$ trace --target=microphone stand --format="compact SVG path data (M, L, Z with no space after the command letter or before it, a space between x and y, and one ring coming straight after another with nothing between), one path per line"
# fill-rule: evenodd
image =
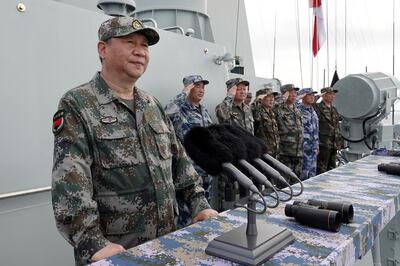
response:
M265 213L267 204L266 203L260 192L252 193L253 194L249 197L247 206L239 206L247 209L247 223L224 234L216 238L209 243L205 251L207 254L219 257L245 265L257 265L265 261L275 253L294 241L294 238L292 234L288 229L267 223L264 221L258 221L258 223L255 215ZM262 198L262 203L265 207L261 211L256 209L256 205L259 201L258 197Z

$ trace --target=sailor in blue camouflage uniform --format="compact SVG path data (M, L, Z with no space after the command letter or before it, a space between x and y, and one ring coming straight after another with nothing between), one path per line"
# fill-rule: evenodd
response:
M296 102L298 88L291 84L286 84L281 87L282 98L282 102L275 105L273 109L275 114L280 136L279 153L279 160L287 166L299 177L301 176L303 160L303 131L302 116L295 104Z
M317 158L319 147L319 122L318 117L313 107L316 92L309 88L304 88L298 92L300 100L297 105L302 115L303 128L304 132L304 147L303 164L302 171L300 177L301 180L305 180L316 175L317 173Z
M74 248L76 265L84 265L116 254L134 246L175 230L178 213L177 198L181 197L189 206L194 222L206 219L217 214L209 205L204 196L204 191L200 184L200 178L195 171L181 144L177 139L171 122L165 114L161 105L154 97L136 87L136 82L145 71L150 58L149 46L159 42L159 34L153 29L144 27L141 21L132 17L121 17L110 19L102 23L99 29L98 53L101 61L101 72L97 73L91 81L69 91L61 98L58 109L53 118L54 148L54 155L52 179L52 201L56 224L61 234Z
M251 109L249 105L245 104L245 100L249 89L249 82L240 78L233 78L226 82L227 91L227 95L223 102L217 105L215 110L219 123L226 123L238 126L254 134L254 120L252 114Z
M165 110L166 113L172 121L176 134L181 143L183 144L184 137L190 129L196 126L206 127L212 124L212 120L206 108L201 103L205 90L205 85L209 84L209 81L204 79L199 75L190 75L183 78L184 89L166 105ZM206 199L211 203L211 188L212 176L208 175L205 171L192 161L194 167L196 171L202 178ZM183 227L189 225L191 222L191 216L187 204L178 200L180 215L178 221L178 227Z

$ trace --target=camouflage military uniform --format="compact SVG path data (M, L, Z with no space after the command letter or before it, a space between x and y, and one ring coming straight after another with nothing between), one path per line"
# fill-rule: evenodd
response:
M336 157L337 151L341 149L342 145L342 137L341 130L339 122L342 119L334 106L328 107L323 101L314 105L314 108L318 116L319 120L319 142L320 140L319 149L318 159L317 166L317 170L318 174L323 173L336 167Z
M183 144L185 134L192 128L196 126L208 126L212 124L212 120L206 108L201 105L197 107L190 103L187 99L187 95L185 92L181 92L165 107L165 111L171 120L173 124L176 134L178 138L181 142ZM203 185L205 192L206 199L210 202L211 200L211 188L212 176L208 175L205 171L192 161L192 163L197 173L202 177ZM181 214L178 221L178 225L183 226L189 225L191 221L190 216L186 215L183 215L183 213L188 213L186 204L179 202L179 206Z
M268 154L276 158L279 153L279 144L280 140L278 127L273 110L262 106L261 104L255 104L253 109L254 123L255 136L259 137L265 142L267 149Z
M285 103L280 103L275 105L273 110L275 114L280 136L279 153L279 160L286 165L299 177L300 177L302 169L303 153L303 132L302 117L300 112L294 104L291 108Z
M254 134L254 121L251 110L250 106L243 103L240 105L236 105L234 101L234 96L228 95L223 101L223 102L217 105L215 110L219 123L226 123L239 126L243 128L253 134Z
M55 135L52 187L53 208L58 229L64 237L74 248L76 264L87 264L94 253L112 242L129 248L175 230L178 208L176 197L181 197L188 203L193 216L205 209L211 208L204 197L204 190L199 184L200 180L192 166L180 142L176 139L173 127L159 103L155 98L136 88L134 94L134 112L118 99L98 73L91 81L66 93L61 100L54 121L53 131Z
M316 175L317 173L317 155L319 147L319 124L318 117L312 106L306 107L303 103L299 103L297 107L302 114L302 118L304 134L304 151L302 172L300 178L301 180L305 180Z

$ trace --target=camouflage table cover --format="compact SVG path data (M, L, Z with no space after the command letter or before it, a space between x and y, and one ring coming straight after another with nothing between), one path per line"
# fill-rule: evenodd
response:
M265 221L288 228L293 232L295 239L293 243L271 257L264 265L353 265L357 259L366 254L371 248L375 239L379 238L379 233L395 215L399 209L400 177L377 171L377 164L384 162L400 162L400 158L371 155L355 162L349 163L343 166L310 179L304 182L304 193L294 199L316 199L336 201L347 201L353 204L354 210L354 218L351 224L342 224L340 231L336 233L304 226L297 223L284 215L284 202L275 209L268 209L266 215L258 215L258 222ZM207 255L205 249L208 243L218 236L245 223L247 219L245 210L236 209L221 213L218 217L192 225L136 247L122 253L93 264L97 266L152 265L238 265L230 261Z

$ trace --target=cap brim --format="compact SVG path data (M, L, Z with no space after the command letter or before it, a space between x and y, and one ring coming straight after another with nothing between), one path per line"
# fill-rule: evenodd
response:
M267 96L271 95L275 96L274 97L278 95L280 93L275 92L271 92L271 93L262 94L257 96L256 98L261 99L262 99Z
M197 83L203 82L205 86L206 85L210 83L209 82L208 80L202 80L194 82Z
M247 81L243 81L239 82L235 85L244 84L245 86L249 86L250 83Z
M157 31L152 28L148 27L137 31L135 31L135 33L139 33L144 35L148 41L148 45L150 46L155 44L159 42L160 37Z
M338 93L338 90L333 90L331 91L321 91L321 93Z
M117 35L119 36L114 36L115 38L127 36L134 33L142 34L147 40L148 41L148 45L151 46L157 43L159 43L158 42L160 38L158 32L152 28L148 27L145 28L137 30L133 30L125 34Z

